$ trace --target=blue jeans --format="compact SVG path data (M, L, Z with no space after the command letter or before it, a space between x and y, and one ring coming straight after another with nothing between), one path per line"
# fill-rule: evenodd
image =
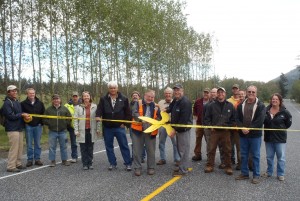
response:
M267 169L267 173L268 175L272 175L273 174L274 164L274 157L276 153L277 161L277 176L284 176L285 170L285 155L286 143L277 143L267 142L265 143L266 149L266 155L268 167Z
M56 153L57 141L58 140L60 147L61 156L61 160L67 160L67 147L66 143L67 135L65 131L55 132L57 131L52 131L50 130L48 135L49 139L49 160L54 161L56 157Z
M251 153L253 161L253 177L259 177L260 175L260 149L262 140L261 137L253 138L240 137L240 141L241 157L241 174L245 176L249 176L249 172L248 163L249 153Z
M161 127L160 129L159 127L159 145L160 159L162 160L166 160L165 146L166 140L168 136L168 135L165 128ZM176 139L177 138L173 137L171 139L170 137L173 147L173 152L174 162L179 161L180 161L180 157L177 148Z
M42 126L39 124L38 126L34 126L26 125L25 132L26 137L27 155L27 160L29 161L33 161L33 158L35 161L40 160L41 152L41 148L40 144L42 132ZM34 142L34 149L32 143L32 142Z
M70 138L71 144L71 155L72 159L76 159L78 158L78 154L76 140L76 136L74 130L75 129L70 127L66 130L68 130Z
M114 138L115 136L117 140L119 145L122 156L124 161L124 165L131 165L131 161L130 152L126 135L125 128L117 127L119 128L113 128L105 127L104 125L104 139L108 160L110 164L116 166L117 164L115 155L114 150Z

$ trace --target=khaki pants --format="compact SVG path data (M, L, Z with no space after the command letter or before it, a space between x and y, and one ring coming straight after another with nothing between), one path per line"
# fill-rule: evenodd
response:
M201 156L202 140L202 139L204 135L204 129L202 128L196 128L196 139L194 151L195 156Z
M22 165L21 160L23 152L23 132L15 131L10 131L12 132L7 132L7 133L9 140L10 148L8 156L8 160L7 169L13 169L21 165Z
M211 134L209 142L209 148L210 150L208 156L207 166L214 167L216 150L216 149L219 143L220 145L221 143L223 152L224 158L224 163L227 168L231 168L231 151L230 132L227 130L214 130L210 132L212 133Z

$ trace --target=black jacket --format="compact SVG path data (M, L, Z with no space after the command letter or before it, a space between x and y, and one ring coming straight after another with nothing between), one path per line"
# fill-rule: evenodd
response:
M192 115L192 104L185 95L182 98L178 100L174 99L173 100L167 109L166 112L169 113L171 112L171 124L191 125L193 124ZM192 128L186 127L174 127L176 126L172 127L178 132L184 132L191 129Z
M279 111L273 118L272 120L270 112L271 105L269 105L266 109L265 119L264 122L264 127L266 128L279 129L285 129L289 128L292 124L292 116L288 110L287 111L285 107L281 107ZM264 140L265 142L282 143L286 143L287 137L287 131L268 130L264 130Z
M216 100L215 100L208 105L205 112L204 121L204 125L209 126L217 126L232 127L235 123L235 110L233 104L225 100L222 103Z
M6 132L15 131L21 131L23 130L25 126L22 116L22 110L20 102L17 100L12 99L8 97L6 97L3 104L3 114L5 117L5 130Z
M23 112L31 114L38 114L43 115L45 111L45 108L43 102L42 102L36 97L35 96L35 101L33 105L32 105L30 100L27 98L23 101L21 102L22 110ZM38 117L33 117L32 121L28 123L31 126L36 126L40 124L42 125L42 118Z
M98 106L97 105L96 117L102 117L102 119L122 120L131 121L130 107L129 104L128 98L119 92L118 91L118 96L116 100L115 107L113 108L111 103L111 99L108 94L108 93L100 99ZM130 123L117 122L103 121L103 126L108 127L115 128L120 127L122 123L123 124L130 127Z
M265 115L265 107L264 103L259 100L256 97L256 101L253 110L254 114L251 123L250 128L262 128L263 126L264 119ZM244 127L243 123L243 119L244 113L243 111L247 98L243 103L238 105L236 115L236 122L238 127ZM246 135L241 132L243 131L239 129L239 133L240 137L252 138L261 137L262 135L262 130L250 130L249 134Z

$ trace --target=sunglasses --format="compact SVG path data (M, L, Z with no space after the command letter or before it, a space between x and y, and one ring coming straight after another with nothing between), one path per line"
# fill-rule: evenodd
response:
M257 92L253 91L247 91L247 93L255 94Z

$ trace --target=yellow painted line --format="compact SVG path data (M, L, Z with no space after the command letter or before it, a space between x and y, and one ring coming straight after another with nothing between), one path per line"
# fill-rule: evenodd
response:
M141 201L148 201L150 200L160 193L167 188L173 184L178 180L181 179L182 176L176 176L174 177L170 180L158 188L150 194L143 198ZM189 171L192 171L192 168L188 168Z

